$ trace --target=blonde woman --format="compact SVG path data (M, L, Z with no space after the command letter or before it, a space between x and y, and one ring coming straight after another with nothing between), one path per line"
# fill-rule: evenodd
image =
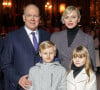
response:
M96 71L96 67L95 54L94 46L94 42L92 37L85 33L81 30L79 29L78 24L80 21L81 17L80 12L78 8L74 6L68 6L65 10L63 14L62 13L62 17L61 19L63 23L64 25L65 23L66 29L60 32L57 32L53 34L52 33L51 40L52 41L56 44L58 51L58 56L60 59L60 61L63 67L64 66L66 69L67 71L69 68L70 61L72 50L76 47L80 45L84 45L88 47L92 63L93 70Z
M71 66L67 76L67 90L97 90L96 77L95 73L93 72L91 63L90 56L88 50L85 46L79 46L75 48L72 53L71 62Z

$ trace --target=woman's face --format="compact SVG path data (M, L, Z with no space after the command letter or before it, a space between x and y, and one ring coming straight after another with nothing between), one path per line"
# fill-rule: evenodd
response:
M79 19L78 15L76 11L72 11L72 12L68 14L64 17L63 21L67 28L72 29L76 26L77 26L80 21L80 17Z

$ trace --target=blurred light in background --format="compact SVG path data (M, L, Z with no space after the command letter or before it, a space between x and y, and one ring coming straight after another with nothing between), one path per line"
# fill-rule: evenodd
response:
M59 12L62 13L63 13L66 7L66 5L62 3L63 4L60 4L59 8Z
M5 7L11 7L12 5L12 4L11 0L3 0L2 4L4 8Z

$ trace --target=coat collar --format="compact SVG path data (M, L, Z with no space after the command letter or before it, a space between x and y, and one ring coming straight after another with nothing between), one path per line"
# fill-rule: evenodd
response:
M73 76L73 70L70 70L72 71L68 74L67 79L68 81L74 84L76 81L76 83L84 81L88 81L87 77L88 79L88 77L86 73L85 68L83 68L83 69L76 77L75 79Z
M55 61L51 63L42 63L40 62L35 65L37 66L48 65L48 66L55 65L59 65L61 64L57 61Z
M67 35L67 31L65 30L61 32L60 31L59 37L61 41L61 43L62 43L62 38L63 40L63 44L62 44L60 44L62 48L64 54L65 52L65 55L68 51L70 54L70 50L71 52L80 42L80 41L84 36L83 37L83 32L80 30L78 30L77 34L74 39L71 45L70 46L69 48L68 46L68 42ZM77 42L77 43L76 44L76 42ZM67 52L66 53L66 51L67 51Z

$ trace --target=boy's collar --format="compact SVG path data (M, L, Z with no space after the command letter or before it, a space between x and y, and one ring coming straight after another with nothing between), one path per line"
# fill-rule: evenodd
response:
M59 61L58 62L61 60L58 58L54 58L53 62ZM40 63L43 63L42 57L40 60Z

